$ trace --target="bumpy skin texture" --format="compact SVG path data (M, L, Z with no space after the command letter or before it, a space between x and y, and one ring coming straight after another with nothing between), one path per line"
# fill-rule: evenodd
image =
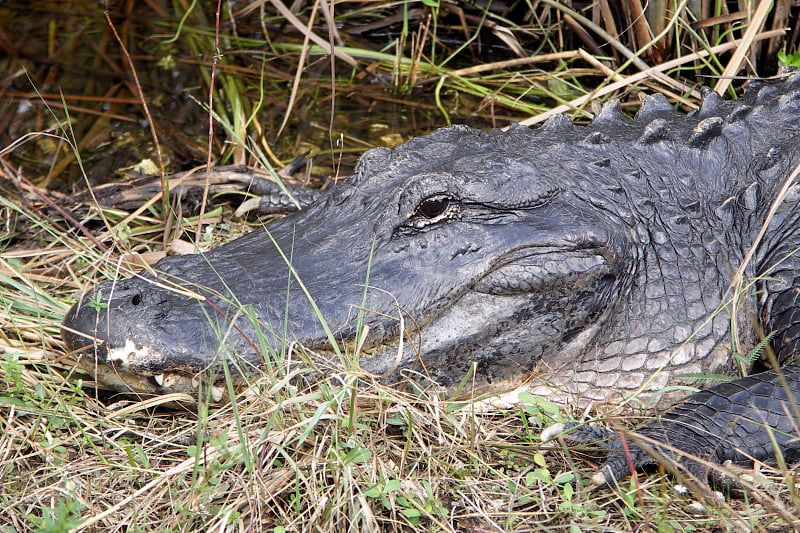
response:
M98 379L119 390L158 393L190 389L200 380L219 380L225 363L239 370L239 377L270 364L294 341L318 351L321 366L333 342L355 342L360 323L369 327L358 365L391 384L411 378L423 384L452 391L474 367L465 392L503 391L527 380L530 391L565 401L614 403L634 394L641 400L671 400L664 386L686 384L685 373L731 373L731 323L736 324L739 351L747 351L756 339L750 314L757 313L766 331L775 331L774 347L782 363L794 355L800 331L799 293L800 192L793 186L759 241L758 234L787 177L800 162L800 73L792 72L777 80L752 83L742 100L725 101L709 90L700 109L687 116L676 112L662 96L648 97L633 121L623 117L616 101L606 105L590 125L582 128L559 116L539 128L480 131L461 126L444 128L393 149L373 149L362 156L352 177L304 209L203 255L165 258L155 266L155 273L103 284L81 298L66 316L62 335L70 349L84 351ZM760 279L732 305L731 279L753 245L756 251L741 273L744 281ZM723 418L737 410L715 403L717 396L697 396L695 412L704 405ZM780 412L769 404L766 413Z
M721 464L728 461L738 465L750 464L755 460L774 464L776 460L776 446L788 465L800 458L800 441L798 437L800 414L800 366L791 365L779 370L772 370L714 386L691 395L687 399L671 408L658 419L649 423L627 437L627 452L618 433L591 426L568 425L570 439L578 442L597 444L611 451L592 481L597 485L612 483L632 474L631 470L660 462L673 466L676 471L686 470L702 485L709 473L724 485L730 482L721 472L709 468L709 464Z

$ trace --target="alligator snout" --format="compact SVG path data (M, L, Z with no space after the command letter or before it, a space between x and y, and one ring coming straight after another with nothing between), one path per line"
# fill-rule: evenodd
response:
M158 331L163 334L164 328L160 320L166 317L171 306L169 300L154 301L153 291L148 289L147 283L140 280L133 279L105 283L85 294L69 311L64 319L62 336L70 349L79 350L92 355L94 363L102 365L111 364L123 371L151 374L161 371L162 362L152 334ZM158 338L161 345L170 344L169 340Z
M156 275L146 274L129 279L107 282L84 294L66 315L63 323L62 336L69 349L84 354L83 365L103 382L118 390L156 393L196 391L202 379L212 383L224 377L224 364L230 364L232 374L243 375L255 366L261 367L265 352L279 350L283 343L274 332L277 328L268 309L269 291L259 290L262 306L246 297L256 292L245 280L236 279L236 291L225 292L228 280L222 275L214 276L202 255L170 258L156 265Z

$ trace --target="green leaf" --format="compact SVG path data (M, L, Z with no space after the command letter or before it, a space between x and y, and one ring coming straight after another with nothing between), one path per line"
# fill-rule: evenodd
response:
M575 478L574 473L570 472L565 472L555 477L554 482L558 484L562 484L570 482Z
M401 482L398 480L388 480L385 484L384 493L388 493L397 491L401 489Z
M371 498L376 498L380 496L384 493L384 486L381 484L375 484L370 487L364 491L364 495Z
M372 457L372 451L368 449L362 448L354 448L347 453L341 461L345 464L359 464L363 463L368 460Z

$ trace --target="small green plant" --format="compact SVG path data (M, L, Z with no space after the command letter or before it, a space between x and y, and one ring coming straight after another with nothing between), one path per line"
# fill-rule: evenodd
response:
M529 426L540 427L563 421L563 417L559 405L540 396L536 396L526 392L519 393L520 406L522 409L522 414L525 421Z
M7 388L7 392L13 396L21 395L25 393L26 389L25 385L22 380L23 365L19 361L19 352L3 353L2 369L3 373L3 381Z
M102 301L102 290L98 290L96 294L93 297L89 298L88 303L91 308L98 312L108 307L107 303Z
M427 480L419 481L422 491L414 491L417 492L424 492L424 497L420 494L415 494L397 495L395 499L396 503L401 507L400 513L407 519L412 526L416 527L420 525L422 518L429 515L440 516L447 516L447 510L441 501L435 497L432 486Z
M800 52L791 54L786 53L781 51L777 53L778 62L780 66L789 66L800 67Z
M763 352L769 345L775 332L770 332L756 345L748 353L733 352L732 357L745 368L749 368L757 360L761 358ZM725 375L706 373L689 373L678 376L682 379L695 382L699 385L703 385L708 386L723 382L730 381L737 378L731 376Z
M389 496L398 491L401 490L401 482L396 479L391 479L374 484L367 488L364 492L365 496L378 500L386 510L390 510L392 506Z
M583 500L580 495L576 495L575 484L579 482L574 473L569 471L562 472L554 476L551 472L544 456L540 453L535 453L532 460L536 466L525 475L525 483L529 489L535 489L542 486L550 488L559 496L558 510L569 514L574 518L581 518L593 520L599 519L607 514L605 510L593 508L588 502Z
M126 248L130 247L131 228L128 223L122 222L114 226L113 230L114 230L116 237L120 243L122 243Z
M757 360L760 359L765 349L767 349L769 346L775 333L774 331L768 334L746 354L736 352L732 353L734 358L745 366L749 366Z
M29 519L36 533L67 533L75 528L81 521L81 511L84 506L77 500L73 498L59 498L54 508L42 508L42 517L30 516Z

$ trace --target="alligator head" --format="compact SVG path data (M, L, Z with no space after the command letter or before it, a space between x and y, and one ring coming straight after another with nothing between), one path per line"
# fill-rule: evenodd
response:
M518 149L531 133L525 128L487 132L452 126L393 150L375 149L362 156L352 177L312 206L205 254L165 258L154 267L156 273L105 283L84 295L65 317L63 336L71 350L100 341L86 350L100 379L122 390L161 392L200 375L223 377L223 362L239 368L260 367L294 341L316 351L331 352L332 345L353 344L362 329L360 368L394 382L411 373L445 388L456 386L476 362L475 380L482 385L506 386L558 352L581 349L614 302L634 261L625 224L583 200L556 178L564 164L553 157L549 167L521 158Z
M103 284L82 297L66 316L62 335L70 349L85 351L90 369L105 383L120 390L158 393L189 389L200 380L221 380L227 364L239 378L279 361L293 343L301 344L339 368L348 358L336 355L340 345L358 346L358 367L392 384L410 378L452 391L469 375L468 386L480 391L509 389L534 371L551 376L558 387L605 400L616 391L659 390L678 373L718 371L729 364L730 316L719 312L732 275L750 245L781 182L797 160L799 74L785 85L754 92L740 102L725 102L711 92L699 111L690 116L678 114L662 97L647 98L635 120L624 119L617 103L607 104L589 127L579 127L558 116L537 130L479 131L460 126L445 128L396 148L370 150L359 161L352 177L307 208L204 254L166 258L155 265L154 272ZM744 273L755 277L758 265Z

